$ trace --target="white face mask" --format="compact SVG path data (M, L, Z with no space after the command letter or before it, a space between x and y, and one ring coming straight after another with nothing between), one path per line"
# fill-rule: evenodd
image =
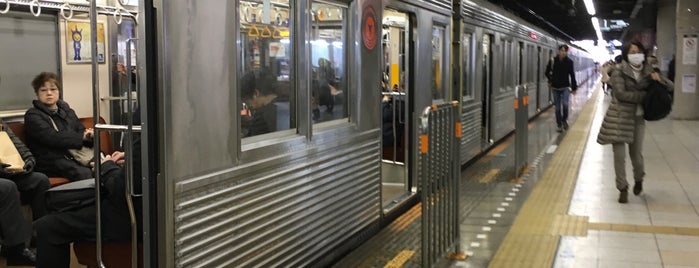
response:
M633 65L637 66L642 64L645 58L643 53L636 53L634 54L630 54L627 56L630 64Z

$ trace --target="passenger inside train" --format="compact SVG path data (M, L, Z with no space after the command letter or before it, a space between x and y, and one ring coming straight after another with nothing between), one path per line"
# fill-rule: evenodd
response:
M50 177L65 177L72 181L87 179L92 177L92 173L89 167L80 164L72 159L69 150L74 149L78 150L84 147L92 147L94 130L85 128L78 118L75 112L68 103L60 99L60 89L57 75L49 72L42 72L34 78L31 84L38 99L32 102L33 107L27 110L24 119L27 135L27 145L37 158L36 170L45 174Z
M250 72L244 75L241 85L242 85L241 98L249 109L248 113L242 117L241 127L243 137L249 137L269 133L277 130L277 109L276 102L277 96L275 92L277 88L277 83L276 78L267 70L262 70L257 74Z
M34 226L37 234L37 267L45 267L68 268L70 264L70 243L84 241L93 241L96 236L96 208L94 203L91 205L67 211L50 214L34 222ZM129 212L126 197L126 184L125 153L117 151L104 157L101 162L100 180L103 187L101 207L102 237L104 242L121 241L129 241L131 236L131 228ZM141 143L138 137L133 144L133 170L134 178L141 178ZM133 198L134 213L138 230L142 230L141 198ZM133 183L135 192L142 192L140 183ZM138 231L138 240L142 240L142 232Z

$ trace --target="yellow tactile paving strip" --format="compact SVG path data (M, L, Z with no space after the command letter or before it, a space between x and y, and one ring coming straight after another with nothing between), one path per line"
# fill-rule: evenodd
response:
M575 124L569 130L550 161L544 173L520 211L505 239L490 263L489 267L551 267L558 245L560 231L567 235L586 231L587 228L583 226L568 228L568 224L575 223L588 222L584 219L573 218L569 220L562 215L566 215L573 192L585 147L597 106L600 91L597 87L595 92L590 100L585 104Z
M554 219L553 225L550 232L551 235L570 236L579 236L586 237L589 223L589 216L563 215L556 215Z
M591 222L587 225L589 230L599 230L614 231L627 232L646 233L661 234L678 235L695 236L699 236L699 228L678 227L666 226L659 226L639 225L625 224L599 223Z
M397 268L402 267L404 263L408 261L415 253L415 251L406 250L402 250L397 256L384 266L384 268Z

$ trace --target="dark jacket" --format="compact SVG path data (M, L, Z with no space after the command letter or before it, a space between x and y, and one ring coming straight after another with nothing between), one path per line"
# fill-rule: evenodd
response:
M33 107L25 113L24 120L27 135L26 139L27 145L36 158L38 165L49 164L58 159L66 157L68 149L80 149L83 145L91 147L91 142L83 142L83 134L85 129L75 113L66 102L58 100L58 111L52 115L47 106L37 100L33 100ZM51 117L60 131L56 131L51 121Z
M20 138L15 135L9 127L7 127L3 130L6 131L9 137L25 163L26 173L32 172L35 164L35 159L28 147L22 142ZM0 177L7 178L13 175L11 174L5 174L0 168ZM2 125L5 126L4 122Z
M129 218L129 212L125 197L126 187L126 168L118 166L114 161L108 161L101 165L100 174L100 182L105 192L103 202L113 209L108 212L103 213L112 213L115 217L127 222ZM134 182L133 186L136 193L141 193L141 186L140 182L141 174L141 146L140 139L137 137L133 144L133 170ZM142 230L142 207L141 198L133 198L135 214L139 230ZM129 226L121 224L113 228L123 229L123 233L128 233ZM128 236L124 238L128 240Z
M577 84L575 76L574 68L574 64L572 60L568 57L563 58L562 60L557 56L550 61L546 68L545 74L553 88L561 88L570 87L574 92L577 88Z

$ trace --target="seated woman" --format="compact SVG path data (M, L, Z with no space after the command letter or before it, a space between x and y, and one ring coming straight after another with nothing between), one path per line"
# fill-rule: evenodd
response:
M84 146L92 147L93 130L84 128L73 109L65 102L59 99L60 91L56 74L47 72L37 75L31 83L38 99L33 101L33 107L26 112L24 117L27 136L27 144L37 161L35 170L45 174L50 177L64 177L72 181L87 179L92 177L91 169L80 164L71 157L68 151L70 149L80 149Z

